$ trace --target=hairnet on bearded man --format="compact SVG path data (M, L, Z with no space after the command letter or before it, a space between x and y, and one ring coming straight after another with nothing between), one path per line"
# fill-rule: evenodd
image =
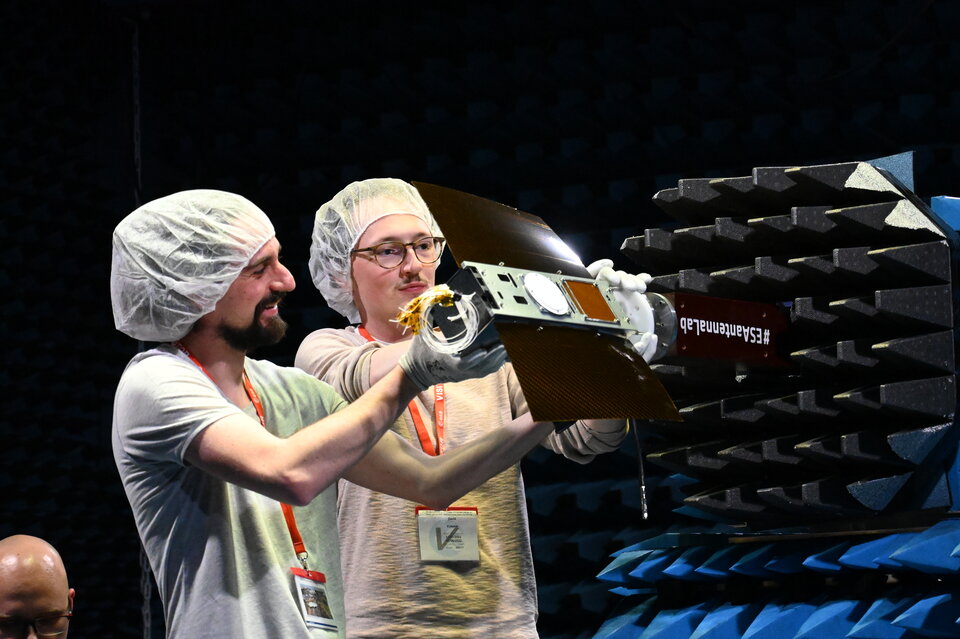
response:
M358 240L371 224L388 215L403 214L413 215L424 221L434 236L442 236L440 229L419 193L413 186L402 180L391 178L375 178L349 184L326 203L319 207L315 217L310 254L309 267L313 282L331 308L355 323L361 320L353 297L351 279L351 254ZM388 200L388 206L364 206L375 200Z
M274 227L264 212L244 197L223 191L199 189L180 192L154 200L133 211L117 225L113 235L113 250L110 287L116 329L136 339L146 341L173 341L184 337L199 318L211 311L249 261L275 234Z

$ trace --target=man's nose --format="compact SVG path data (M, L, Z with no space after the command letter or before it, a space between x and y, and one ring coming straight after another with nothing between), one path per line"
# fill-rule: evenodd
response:
M407 273L418 273L422 268L422 264L416 255L413 246L407 244L404 248L404 256L400 266L401 271Z
M274 281L274 287L275 289L288 292L294 290L296 285L295 280L291 272L283 265L279 264L279 269Z

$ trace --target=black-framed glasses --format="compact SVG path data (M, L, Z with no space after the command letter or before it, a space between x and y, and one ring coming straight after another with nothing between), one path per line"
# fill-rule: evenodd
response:
M19 617L0 617L0 639L21 639L27 636L29 627L33 628L38 637L49 637L53 638L65 636L69 627L69 621L73 614L73 610L68 610L64 613L47 615L31 619Z
M444 248L445 239L441 237L423 237L411 242L405 243L396 241L384 242L368 247L355 249L350 253L370 253L378 265L386 269L396 268L403 262L408 247L412 249L415 256L421 264L432 264L438 261Z

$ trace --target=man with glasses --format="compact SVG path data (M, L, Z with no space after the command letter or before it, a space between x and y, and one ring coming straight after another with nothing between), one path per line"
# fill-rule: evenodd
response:
M59 554L54 547L42 539L26 535L14 535L0 540L0 639L24 639L30 637L66 638L73 609L75 590L69 587L65 567Z
M537 598L522 480L518 462L457 501L456 509L437 514L417 508L416 504L345 482L339 484L338 511L349 635L353 638L385 639L416 636L436 638L536 638ZM350 402L378 381L409 350L414 337L394 320L402 306L435 285L435 270L443 248L442 233L416 188L401 180L381 178L352 183L319 208L315 217L310 260L311 277L330 307L357 325L342 329L320 329L307 336L298 351L294 364L332 385ZM442 457L490 431L530 415L515 375L509 364L485 378L433 386L418 395L392 429L424 452ZM625 423L617 420L580 421L562 432L549 432L541 444L581 464L618 447L625 435ZM460 542L474 553L444 556L455 525ZM640 277L619 273L618 277L636 287L646 286ZM447 517L447 528L433 523Z

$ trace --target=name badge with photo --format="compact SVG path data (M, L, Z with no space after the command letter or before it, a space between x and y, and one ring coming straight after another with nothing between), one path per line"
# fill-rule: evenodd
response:
M455 507L445 510L430 510L421 506L416 508L416 513L419 537L420 557L422 561L451 562L479 562L478 523L478 509L474 507Z
M304 568L291 567L297 594L301 609L306 625L311 628L318 628L336 631L337 627L327 597L326 590L325 577L323 573L302 569Z

